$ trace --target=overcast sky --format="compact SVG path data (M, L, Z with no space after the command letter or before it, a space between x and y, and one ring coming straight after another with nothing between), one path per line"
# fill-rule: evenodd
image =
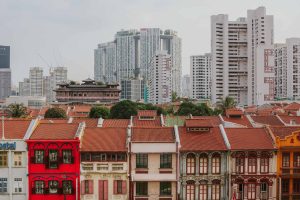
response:
M300 37L300 0L294 0L73 0L0 0L0 44L11 46L11 64L13 81L15 85L29 74L29 67L42 66L47 75L49 66L67 66L69 71L69 79L80 80L93 76L94 57L93 52L98 43L111 41L115 33L121 29L137 29L145 27L156 27L164 29L175 29L182 39L182 54L183 74L189 73L189 55L203 54L210 51L210 16L216 14L229 14L229 18L233 20L241 16L246 16L248 9L254 9L260 6L265 6L268 14L274 15L275 27L275 42L282 42L289 37Z

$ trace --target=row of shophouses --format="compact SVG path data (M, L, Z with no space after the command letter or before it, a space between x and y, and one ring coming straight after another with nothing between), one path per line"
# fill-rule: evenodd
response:
M2 120L0 133L0 200L92 200L157 200L173 200L177 199L188 200L267 199L300 199L300 126L259 126L253 127L237 126L233 123L217 123L214 117L197 117L186 119L183 126L164 127L158 126L134 126L126 124L125 120L110 120L109 124L103 126L105 120L99 119L96 126L90 126L87 122L72 123L61 120L43 120L39 119L29 120ZM149 116L145 116L140 120L148 120Z

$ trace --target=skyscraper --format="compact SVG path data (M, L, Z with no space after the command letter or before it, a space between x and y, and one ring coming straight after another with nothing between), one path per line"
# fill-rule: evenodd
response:
M21 82L19 82L19 96L30 96L30 79L28 78L23 78L25 79Z
M199 55L191 56L190 59L190 64L191 84L191 97L194 99L210 99L211 97L211 54L206 54L204 55Z
M300 100L300 38L288 38L284 44L275 44L275 50L274 54L275 58L275 69L276 91L276 97L280 99L285 98L296 100Z
M212 54L212 102L215 103L222 100L227 96L233 97L239 105L250 105L267 102L271 100L272 93L269 89L261 90L257 84L262 82L272 88L270 83L274 73L271 66L258 65L262 61L257 59L263 59L265 51L261 51L257 49L269 49L273 42L273 16L266 15L266 10L264 7L260 7L255 10L248 10L247 18L240 18L235 21L228 21L228 15L223 14L219 15L215 15L211 17L211 32L212 42L211 46ZM260 96L264 97L264 101L257 102ZM258 74L259 70L264 74Z
M97 49L95 51L95 67L94 71L96 80L100 80L105 81L104 77L110 80L116 75L118 83L122 80L128 80L134 78L134 73L135 69L139 68L141 72L141 76L145 82L149 81L148 77L151 60L157 51L165 50L172 58L172 76L177 77L173 79L172 87L174 91L180 94L181 78L181 39L177 36L177 32L172 30L167 30L163 31L158 28L143 28L139 30L123 30L116 33L114 42L99 44ZM111 76L111 74L115 75Z
M187 74L183 76L182 79L181 90L182 88L181 95L182 97L186 97L190 98L191 96L191 76Z
M149 102L155 104L160 104L164 103L171 102L172 98L172 63L171 56L165 51L157 51L155 55L152 59L151 64L149 71Z
M10 59L10 47L8 46L0 46L0 99L4 99L9 96L10 96L11 92L11 78Z
M99 44L97 49L94 50L94 73L95 79L96 81L100 81L104 83L113 83L117 81L116 78L116 43L114 42L109 42L107 43Z
M29 74L30 84L30 96L43 96L43 69L39 67L31 67L30 70Z

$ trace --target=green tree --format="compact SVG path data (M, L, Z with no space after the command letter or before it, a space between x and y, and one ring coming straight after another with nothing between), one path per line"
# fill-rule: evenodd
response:
M92 118L98 118L103 117L101 118L105 119L109 118L110 114L110 110L108 108L100 106L95 106L91 108L89 113L89 117Z
M129 100L124 100L120 102L119 102L113 106L112 107L110 112L111 116L111 118L118 119L129 119L131 116L136 115L137 115L137 108L136 103L133 102Z
M66 114L65 110L61 109L63 108L53 107L55 108L49 108L46 112L44 116L46 118L65 118L67 117Z
M184 116L191 115L189 114L194 114L197 108L196 109L196 105L191 102L185 102L181 103L181 104L177 112L177 115Z
M210 116L214 114L212 109L211 108L206 105L208 104L202 103L198 105L197 105L194 111L194 113L192 113L193 115L198 116Z
M234 108L236 105L236 103L232 97L228 96L218 104L218 110L219 108L222 112L222 114L224 114L226 110L227 109Z
M27 112L27 108L22 104L11 104L8 106L8 110L9 112L11 117L16 118L22 118L27 117L28 113Z
M178 98L178 96L176 92L172 92L172 102L175 102Z

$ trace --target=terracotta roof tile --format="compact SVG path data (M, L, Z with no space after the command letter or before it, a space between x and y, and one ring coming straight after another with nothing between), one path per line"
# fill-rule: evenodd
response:
M226 113L227 116L238 115L243 115L244 114L242 110L237 108L230 108L232 109L228 109L227 108Z
M285 116L283 115L278 116L287 124L294 125L300 125L300 116L291 116L285 115Z
M56 118L52 119L48 118L46 119L42 119L41 118L40 123L68 123L68 120L66 119L58 119Z
M72 122L73 123L78 123L78 124L82 122L85 122L86 123L86 127L97 127L98 123L98 118L74 118Z
M133 126L136 127L162 127L160 118L158 116L156 119L152 120L141 120L136 117L133 117Z
M153 117L157 116L157 111L155 110L138 110L137 116L139 117L142 116Z
M174 129L173 127L165 127L157 128L154 127L150 128L132 128L132 142L175 142Z
M180 138L181 147L180 151L218 151L227 150L227 149L222 136L219 128L217 127L212 128L211 127L210 132L188 132L186 131L186 127L181 127L179 128Z
M283 109L287 111L298 111L300 108L300 104L296 102L294 102L284 107Z
M237 118L233 117L222 116L224 121L225 121L238 124L248 127L252 127L252 125L248 119L245 115L242 115L241 118Z
M89 113L83 113L79 112L69 111L68 114L69 117L75 117L73 118L78 117L79 118L88 117Z
M79 151L87 151L91 152L93 151L114 152L122 152L127 151L126 146L126 128L90 128L92 127L84 129L84 134L81 140L81 150Z
M265 128L226 128L225 130L232 150L261 150L274 149L274 147L273 142L271 137Z
M38 114L38 115L43 116L44 116L46 112L49 108L50 107L44 107L42 108L41 108Z
M5 119L4 122L4 133L5 139L23 139L28 129L31 122L31 120L15 119ZM1 139L3 135L2 128L2 121L0 121L0 139Z
M220 116L192 116L192 119L197 119L206 120L210 120L211 124L214 126L220 126L218 125L222 124L222 122L220 118L218 117Z
M78 112L76 113L80 112L80 113L84 112L85 113L89 113L92 106L90 105L75 105L72 110L74 112Z
M279 137L280 139L284 139L285 137L290 135L294 132L296 132L300 131L300 127L298 126L293 126L295 127L291 126L287 127L283 126L271 126L270 128L275 137Z
M213 127L213 126L210 120L208 119L186 119L185 122L185 126L188 127Z
M277 126L284 125L276 116L272 115L268 116L251 116L251 117L253 120L254 121L257 123L264 124L264 125L268 125Z
M33 132L30 138L30 140L70 140L74 139L79 125L77 124L54 124L56 123L50 124L46 124L40 123Z
M102 127L116 127L114 128L121 127L119 128L124 127L124 128L128 127L128 126L130 122L130 120L128 119L104 119Z

